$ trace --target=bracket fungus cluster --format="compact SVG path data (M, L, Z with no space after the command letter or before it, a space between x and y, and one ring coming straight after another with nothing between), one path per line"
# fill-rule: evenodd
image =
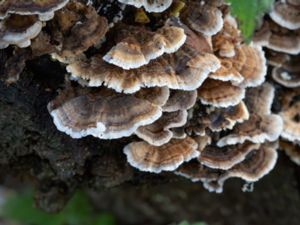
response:
M27 1L23 5L13 0L5 0L0 3L1 22L0 27L0 48L11 46L16 49L28 47L28 59L47 54L65 66L68 74L65 87L47 106L56 128L74 138L82 138L90 135L100 139L118 139L129 136L123 150L130 165L141 171L160 173L166 171L189 178L193 181L200 181L209 191L222 192L224 181L231 177L238 177L248 182L255 182L265 175L274 167L277 157L277 140L280 135L289 139L300 141L300 131L295 122L299 108L298 102L293 101L294 91L289 95L290 103L277 115L271 111L274 95L274 88L271 83L266 82L267 64L263 45L275 49L287 49L291 46L275 46L273 35L282 39L286 33L280 29L269 18L255 37L256 42L249 44L244 43L236 21L229 13L229 6L221 0L187 0L177 17L171 17L165 12L172 9L173 0L118 0L128 6L122 8L129 17L119 21L113 21L114 25L110 27L108 19L91 4L85 4L80 1L64 0ZM289 56L276 64L273 74L274 79L283 85L293 87L300 83L296 66L290 64L296 56ZM141 7L145 9L145 15L155 11L154 23L143 24L135 23L131 12ZM280 4L293 4L288 1L280 1L270 15L271 19L286 15L282 12L289 8ZM292 37L298 38L297 25L282 29L291 29ZM288 22L295 22L297 15ZM294 48L292 54L297 53Z
M268 63L270 67L270 75L274 82L280 85L277 92L276 97L278 99L280 107L277 110L283 121L283 130L281 134L280 148L284 150L291 159L291 160L300 165L300 147L299 143L300 113L299 103L300 73L299 61L300 47L300 0L280 0L274 2L272 9L266 17L261 26L257 31L254 37L255 42L260 45L266 47Z

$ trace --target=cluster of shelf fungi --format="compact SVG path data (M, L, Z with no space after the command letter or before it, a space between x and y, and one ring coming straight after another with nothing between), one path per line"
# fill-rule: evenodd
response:
M16 82L26 65L26 61L48 54L66 67L67 74L64 89L58 91L58 95L48 105L48 109L58 130L67 134L72 138L81 138L92 135L96 138L113 140L125 137L133 137L133 141L124 147L123 151L130 165L141 171L156 173L167 171L187 178L195 182L201 182L206 189L213 192L222 192L224 181L232 177L238 177L248 182L255 182L270 172L276 165L278 148L283 149L295 163L300 164L300 100L300 68L298 64L300 49L300 0L280 0L275 2L271 10L260 24L250 44L244 43L237 21L230 14L230 6L221 0L188 0L184 2L177 0L161 0L155 1L143 0L118 0L123 4L118 14L108 21L91 2L64 0L27 1L5 0L0 2L0 49L13 46L13 55L5 62L5 80L8 84ZM137 22L127 18L122 14L128 7L144 19ZM275 112L271 110L274 99L282 104ZM155 24L149 22L150 15L154 15Z

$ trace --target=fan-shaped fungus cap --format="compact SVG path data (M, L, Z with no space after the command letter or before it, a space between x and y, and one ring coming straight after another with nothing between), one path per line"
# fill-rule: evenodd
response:
M194 1L196 2L189 2L187 5L186 9L181 13L182 17L181 17L184 22L191 28L195 31L208 36L211 36L215 34L221 30L223 26L223 23L222 12L215 6L210 5L210 4L199 1Z
M265 143L257 150L252 151L247 155L245 160L238 164L233 167L219 177L217 181L210 182L209 180L204 183L204 187L210 191L214 191L218 193L222 193L224 183L227 179L237 177L235 178L240 178L248 182L256 182L264 176L268 174L274 167L276 163L278 156L276 149L277 149L277 145L273 143Z
M222 81L229 81L233 83L233 84L237 84L241 83L244 79L244 77L239 73L235 67L234 69L234 65L232 61L228 59L220 59L221 64L221 68L216 71L217 72L211 73L210 72L209 78Z
M253 88L251 88L247 89L245 100L247 107L251 113L255 113L261 115L271 114L271 108L273 101L275 93L274 94L275 90L274 87L269 83L264 83L263 85Z
M287 70L283 68L274 67L272 71L272 77L275 81L284 86L288 88L295 88L300 86L300 71L296 72L290 72Z
M244 87L252 87L257 86L263 83L264 82L267 71L266 59L263 51L261 47L252 45L242 45L242 46L236 49L236 54L234 58L232 60L234 64L234 66L244 78L241 84Z
M90 47L96 44L103 38L106 33L108 29L108 23L105 17L102 17L98 15L94 7L86 5L77 1L71 1L65 8L56 13L53 21L51 21L50 28L52 35L56 42L60 43L61 47L61 51L52 56L62 62L68 61L69 58L73 58L87 50Z
M173 1L174 0L154 0L156 1L148 0L118 0L119 2L137 7L137 8L144 7L147 12L155 12L157 13L165 11L166 9L170 7Z
M246 142L243 144L228 146L221 148L214 146L207 146L201 153L200 157L198 158L199 162L208 167L216 169L228 170L229 169L235 165L243 161L248 153L259 148L260 144L255 144L248 142Z
M232 17L227 15L224 21L224 24L222 30L212 37L213 48L215 52L217 52L219 56L229 58L235 56L235 48L239 46L242 40L242 38L238 29L236 20Z
M170 92L169 88L165 87L155 87L151 88L144 88L139 91L135 93L135 97L147 100L148 101L155 105L162 106L164 106L167 102L169 98L170 94Z
M129 93L133 93L144 87L159 87L166 86L171 89L190 90L194 90L200 86L207 77L209 73L217 70L220 66L219 60L213 55L208 53L200 54L182 47L175 53L171 55L165 55L157 59L150 62L149 64L134 70L125 70L109 64L105 62L99 57L95 56L88 60L80 60L67 66L67 71L71 73L72 77L76 79L82 79L87 81L89 86L101 86L102 84L119 92Z
M184 32L187 37L186 40L185 45L192 49L196 50L198 52L202 53L204 52L209 53L213 53L212 45L211 41L211 37L198 33L195 32L186 25L179 20L179 18L175 17L171 17L171 18L167 20L166 24L173 26L179 27L185 30L184 31Z
M159 29L155 32L148 31L145 29L138 27L132 27L124 26L119 29L117 35L121 41L115 46L103 57L104 61L110 63L127 70L132 69L138 68L149 63L150 61L159 57L165 53L172 53L177 51L184 43L186 39L186 36L183 29L178 27L165 25L165 26Z
M132 135L139 126L150 124L159 118L162 114L161 108L158 106L153 104L146 100L129 95L116 94L109 90L104 89L95 91L87 90L83 93L76 93L68 91L63 92L55 99L48 104L48 109L52 117L57 128L61 131L66 133L74 138L79 138L91 135L103 139L113 139Z
M40 20L42 21L46 21L52 19L54 15L54 12L64 7L69 1L70 0L42 0L44 1L38 0L28 0L24 1L16 0L2 0L0 3L0 19L2 19L8 15L9 14L30 15L38 15Z
M286 108L285 106L282 112L280 112L280 115L283 121L283 130L281 134L282 137L288 140L293 142L296 141L300 141L300 101L293 102L293 100Z
M245 89L242 88L237 86L233 86L230 82L225 82L217 80L207 79L201 86L198 90L198 96L203 104L208 104L217 107L225 107L237 105L245 96Z
M211 110L208 114L208 118L209 122L208 127L214 132L218 132L222 130L231 129L237 124L235 123L241 123L249 119L249 113L247 108L243 101L242 100L239 104L225 108L216 108ZM204 119L206 119L205 116Z
M169 129L184 126L187 120L187 111L183 110L185 111L166 112L156 121L154 123L144 126L139 127L135 132L136 135L140 138L152 145L156 146L160 146L169 142L173 136L173 132Z
M300 53L300 38L298 32L298 31L289 30L278 25L271 21L264 21L263 25L258 30L253 39L254 42L258 45L264 46L270 49L280 52L296 55Z
M235 126L231 133L221 138L217 143L218 146L221 147L228 145L234 145L239 143L243 143L248 140L255 143L262 143L266 141L274 141L279 138L283 128L283 123L281 117L277 115L273 114L269 115L265 115L251 114L249 120Z
M2 21L0 21L0 49L6 48L7 47L11 44L16 45L19 47L23 48L28 47L31 43L31 39L35 38L40 32L42 28L42 22L41 22L34 16L28 16L12 15Z
M289 142L284 141L280 141L280 149L284 150L286 154L293 162L300 166L300 148L299 144L297 144Z
M145 142L133 142L128 145L124 148L124 152L130 165L142 171L146 171L150 172L159 173L163 171L172 171L178 168L181 164L199 156L199 151L197 151L197 144L192 138L188 137L184 139L173 139L168 143L164 145L160 146L153 146Z
M189 109L195 105L197 98L197 91L187 91L175 90L171 90L170 92L170 96L166 103L163 107L163 111L168 112L173 112L179 110L184 110Z
M269 14L272 19L273 20L278 24L283 27L285 27L292 30L299 29L300 27L300 10L299 6L298 8L293 5L291 5L287 2L285 0L281 0L274 3L273 7L270 13Z

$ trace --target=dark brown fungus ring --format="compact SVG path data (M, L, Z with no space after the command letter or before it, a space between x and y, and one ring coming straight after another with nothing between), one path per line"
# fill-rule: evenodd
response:
M186 9L182 12L182 16L181 17L184 22L185 23L191 28L195 31L205 35L207 36L211 36L217 33L221 30L223 26L223 22L222 13L217 7L209 4L209 1L206 3L202 1L192 1L187 4L187 5Z
M173 139L168 143L164 145L160 146L153 146L145 142L133 142L128 145L124 147L124 152L130 165L142 171L152 172L157 173L164 171L172 171L178 168L181 164L199 156L200 152L197 149L198 145L192 138L188 137L184 139Z
M119 2L137 7L138 8L144 7L147 12L155 12L157 13L162 12L171 6L173 0L135 0L118 0Z
M74 138L79 138L91 135L103 139L114 139L132 135L138 127L152 123L162 115L162 111L160 107L146 100L135 97L131 95L127 95L117 94L110 90L106 89L101 89L96 91L86 90L82 93L78 93L74 94L68 90L63 92L55 99L48 104L48 109L58 130L66 133Z
M300 86L300 70L296 72L290 72L287 70L283 68L274 67L272 71L272 77L275 81L284 86L288 88L296 88Z
M186 39L186 36L183 29L178 27L165 25L165 26L159 29L155 32L148 31L140 27L133 27L124 26L119 29L116 38L122 40L116 44L109 52L104 55L103 60L110 63L127 70L132 69L138 68L149 63L150 61L159 57L165 53L173 53L177 51L184 43Z
M7 47L12 44L12 45L16 45L19 47L24 48L30 46L31 42L31 39L35 38L40 32L43 26L42 22L38 20L35 16L26 16L16 15L12 15L1 21L0 22L0 49L3 49Z
M52 19L54 16L54 12L64 7L69 1L70 0L42 0L44 1L38 0L25 0L27 1L21 0L2 0L0 3L0 19L2 19L10 14L29 15L38 15L40 20L42 21L46 21Z

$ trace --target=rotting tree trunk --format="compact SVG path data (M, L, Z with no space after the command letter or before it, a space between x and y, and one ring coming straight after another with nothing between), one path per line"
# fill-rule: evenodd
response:
M258 224L298 224L300 216L299 212L300 206L299 183L300 169L292 164L284 155L280 153L280 161L273 172L255 184L254 193L242 193L241 188L241 182L236 180L229 181L224 193L220 195L208 193L200 185L167 173L160 175L155 175L140 173L129 166L122 152L122 148L130 139L123 139L116 141L104 141L94 138L72 139L61 132L57 131L47 110L46 105L57 93L57 89L63 88L65 69L58 63L53 62L47 57L42 57L37 60L29 62L19 81L15 84L7 86L1 81L0 86L0 179L3 184L7 184L11 178L31 184L36 188L36 202L39 207L49 212L59 211L77 189L83 189L91 196L99 210L112 211L121 224L165 224L186 219L207 221L210 225L217 224ZM2 66L6 56L2 50L0 61Z

